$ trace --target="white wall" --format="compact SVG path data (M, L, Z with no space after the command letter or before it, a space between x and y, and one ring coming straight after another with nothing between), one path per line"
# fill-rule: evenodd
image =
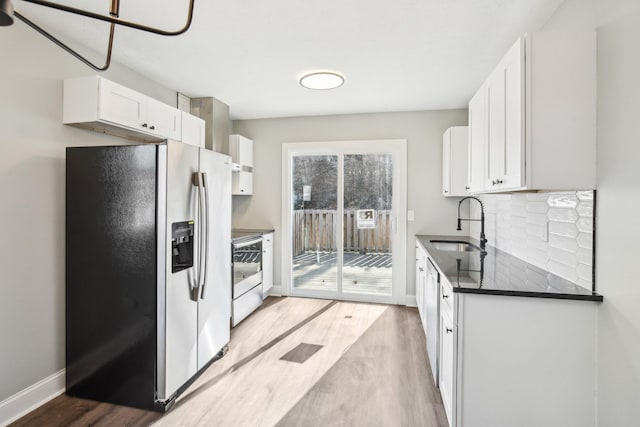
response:
M637 124L640 112L640 3L636 0L568 0L546 27L551 30L596 28L598 43L598 126L597 158L598 190L596 216L596 289L605 297L598 314L597 416L600 427L638 425L640 421L640 310L640 283L638 279L638 243L640 239L640 170L638 164L640 157L640 129Z
M441 196L442 133L450 126L467 125L467 110L449 110L443 111L370 114L234 121L234 133L239 133L254 140L254 196L233 196L233 225L237 228L274 228L276 232L274 251L274 282L277 287L281 284L281 264L279 256L281 249L281 180L282 176L281 153L282 143L290 142L383 139L406 139L408 146L408 210L415 210L415 222L408 222L407 237L407 260L415 259L415 234L456 234L457 198L447 199ZM415 295L415 267L413 262L407 262L407 295Z
M121 144L124 140L62 125L62 82L65 78L95 74L90 69L17 20L13 26L0 29L0 44L2 63L0 70L0 222L2 229L0 252L0 401L64 368L64 295L65 147L73 145ZM173 105L177 102L175 92L160 86L129 70L114 64L106 77Z

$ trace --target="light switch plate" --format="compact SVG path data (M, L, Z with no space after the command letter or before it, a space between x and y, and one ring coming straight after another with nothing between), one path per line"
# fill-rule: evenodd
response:
M413 210L408 210L407 213L407 220L410 221L414 221L415 219L415 214Z

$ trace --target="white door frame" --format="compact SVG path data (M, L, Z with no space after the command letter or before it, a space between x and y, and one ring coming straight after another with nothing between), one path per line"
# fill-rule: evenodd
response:
M370 140L282 143L282 261L281 268L282 294L297 296L296 290L292 286L292 189L290 184L292 177L292 157L297 156L387 153L393 155L393 182L392 207L397 213L392 219L393 239L392 237L393 273L392 293L391 297L383 296L348 294L342 293L339 298L347 300L399 304L406 305L406 262L407 212L407 141L403 139L392 140ZM338 292L304 290L304 296L323 298L335 298ZM338 193L338 209L343 205L343 188L339 172ZM342 227L337 228L337 242L343 242ZM342 256L343 246L338 243L337 256ZM343 274L339 266L338 275Z

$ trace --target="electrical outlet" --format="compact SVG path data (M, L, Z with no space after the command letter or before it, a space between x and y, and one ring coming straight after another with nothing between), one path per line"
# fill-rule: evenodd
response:
M408 210L407 213L407 220L410 221L414 221L415 219L415 214L413 210Z

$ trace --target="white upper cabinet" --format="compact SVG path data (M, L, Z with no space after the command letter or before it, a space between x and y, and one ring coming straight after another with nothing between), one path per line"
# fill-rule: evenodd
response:
M524 74L524 39L519 39L502 60L486 82L487 112L487 142L488 170L485 188L489 190L494 189L517 189L524 186Z
M467 195L467 191L468 147L468 127L464 126L457 126L447 129L443 135L443 195L448 197L453 196L463 197Z
M469 169L469 192L492 192L526 190L570 190L595 188L596 62L596 44L595 33L565 33L548 32L528 34L518 40L499 63L469 104L470 142Z
M185 114L191 119L200 120L169 105L160 102L136 91L98 76L92 76L64 80L64 91L63 123L138 141L157 142L166 139L181 141L183 137L182 124Z
M486 137L486 96L484 85L474 96L469 103L468 151L468 177L467 192L474 193L484 191L485 187L485 181Z
M232 195L252 195L253 189L253 141L241 135L234 134L229 136L229 149L233 163L240 165L234 171L232 177Z
M97 112L100 119L116 124L120 124L132 128L138 128L142 129L147 122L147 97L140 93L108 80L96 78L98 86L98 97L99 103ZM72 120L74 115L71 109L77 105L77 97L83 97L83 91L80 85L77 95L74 90L73 84L65 82L65 113L64 122L67 123ZM88 78L85 83L94 83L94 78ZM93 95L97 88L91 88L89 92Z
M204 120L200 118L182 111L181 142L205 148L205 130L206 126Z
M148 97L147 106L147 124L149 132L165 138L176 140L180 140L182 135L181 133L182 111Z
M253 141L241 135L235 134L230 136L230 154L232 157L232 161L243 166L253 167Z

